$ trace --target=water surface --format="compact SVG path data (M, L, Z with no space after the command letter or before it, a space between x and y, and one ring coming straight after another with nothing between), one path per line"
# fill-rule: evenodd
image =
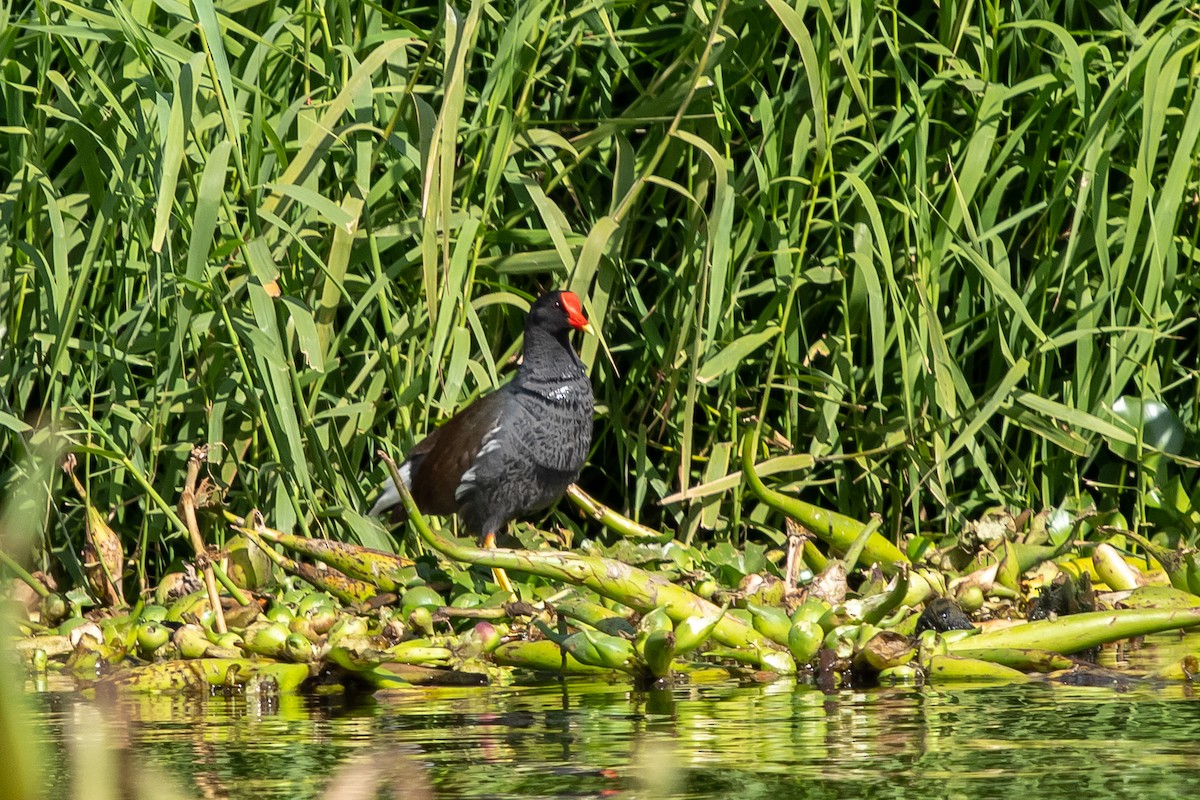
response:
M1113 687L1083 687L1044 682L1011 686L844 690L827 694L791 679L764 684L701 684L639 693L620 683L572 682L479 689L416 689L364 698L216 696L207 698L127 697L100 703L70 692L38 694L30 730L48 745L50 797L93 798L97 780L176 787L180 798L523 798L1013 798L1017 800L1064 798L1192 797L1200 775L1200 705L1190 684L1141 682ZM1132 657L1135 666L1148 655L1200 650L1200 640L1173 638ZM127 796L165 800L169 793L141 794L130 788Z

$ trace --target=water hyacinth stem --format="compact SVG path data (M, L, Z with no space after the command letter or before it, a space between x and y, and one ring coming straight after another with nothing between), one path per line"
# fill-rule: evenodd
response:
M1146 608L1080 613L1052 620L1041 620L1017 625L999 630L985 632L948 644L951 652L992 648L1041 650L1062 654L1074 653L1114 641L1166 631L1200 626L1200 609L1162 609Z
M287 572L303 579L311 585L329 593L343 602L354 604L368 601L378 593L374 584L354 579L334 569L319 569L312 565L296 561L274 551L264 540L259 531L249 527L234 528L259 546L271 561ZM261 518L256 512L250 517L261 524Z
M863 523L841 514L827 510L775 491L766 487L756 473L754 467L754 454L758 439L752 428L742 441L742 465L743 475L752 492L764 503L793 518L827 544L836 552L845 553L852 549L863 530ZM909 563L907 556L878 532L872 531L862 545L861 554L868 563L878 563L885 573L891 574Z
M414 563L411 559L353 544L328 540L307 538L269 528L261 520L261 516L253 513L244 518L227 511L223 515L231 525L240 531L252 525L258 536L270 542L282 545L288 550L320 561L348 576L371 584L381 590L391 592L402 591L416 575Z
M515 641L502 644L492 653L493 661L502 666L527 669L543 672L558 673L565 675L585 675L610 674L614 672L612 668L594 666L580 662L570 653L562 649L558 643L550 640Z
M622 515L597 501L575 484L571 484L566 491L566 495L576 506L609 529L627 539L650 543L665 543L674 539L674 533L670 531L661 532L653 530Z
M933 683L964 681L1018 683L1030 680L1029 676L1019 670L989 661L962 657L954 655L938 655L931 656L925 668L926 676Z

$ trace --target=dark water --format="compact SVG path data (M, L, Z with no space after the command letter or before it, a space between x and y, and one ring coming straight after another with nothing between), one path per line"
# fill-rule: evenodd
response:
M350 701L343 698L218 696L202 700L133 696L102 704L68 693L39 694L30 732L48 744L50 798L97 798L97 787L141 783L108 796L158 800L173 798L414 798L905 798L1147 798L1196 797L1200 783L1200 704L1192 684L1139 683L1121 688L1074 687L1042 682L1015 686L876 689L826 694L791 680L757 685L709 684L638 693L623 684L575 683L478 689L420 689ZM1200 639L1171 646L1197 652Z

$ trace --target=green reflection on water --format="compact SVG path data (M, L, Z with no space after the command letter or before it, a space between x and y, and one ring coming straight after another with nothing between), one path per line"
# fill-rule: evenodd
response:
M1123 689L1034 684L1021 686L881 689L824 694L810 687L782 681L763 685L700 685L653 692L631 692L625 684L576 683L487 689L421 689L362 699L213 697L204 700L132 696L101 704L65 694L43 694L31 728L51 743L50 797L78 798L87 781L71 774L80 739L104 741L115 753L119 775L152 770L171 779L187 797L302 798L618 797L623 798L930 798L1189 797L1200 774L1200 708L1189 685L1140 685ZM1176 645L1196 653L1198 639Z

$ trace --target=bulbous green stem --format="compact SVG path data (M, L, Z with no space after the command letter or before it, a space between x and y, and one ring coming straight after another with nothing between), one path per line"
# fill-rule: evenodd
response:
M242 526L234 529L245 536L262 550L272 562L288 573L299 577L317 589L328 592L343 602L350 604L367 602L377 594L376 585L353 578L335 570L320 570L309 564L296 561L274 551L253 528Z
M562 650L558 643L548 640L537 641L514 641L500 645L493 654L493 660L500 665L568 675L580 675L611 674L614 670L582 664L571 655Z
M641 542L662 544L670 541L675 537L672 531L659 532L651 529L626 517L598 502L575 484L571 484L566 491L567 497L580 509L598 521L606 527L624 538Z
M852 548L864 527L863 523L842 514L827 510L768 488L762 483L754 469L754 452L757 446L757 436L751 429L742 442L742 472L751 490L761 501L801 523L839 554L844 554ZM867 538L861 552L867 562L878 563L885 574L893 574L910 563L906 555L882 535L872 532Z
M35 578L17 562L6 553L0 549L0 565L4 566L10 570L41 598L45 598L51 594L50 590L43 584Z
M949 649L953 654L962 650L1005 649L1019 649L1040 650L1062 654L1070 654L1122 639L1179 629L1186 629L1200 626L1200 608L1173 609L1139 608L1081 613L1050 620L1040 620L982 633L948 644Z

